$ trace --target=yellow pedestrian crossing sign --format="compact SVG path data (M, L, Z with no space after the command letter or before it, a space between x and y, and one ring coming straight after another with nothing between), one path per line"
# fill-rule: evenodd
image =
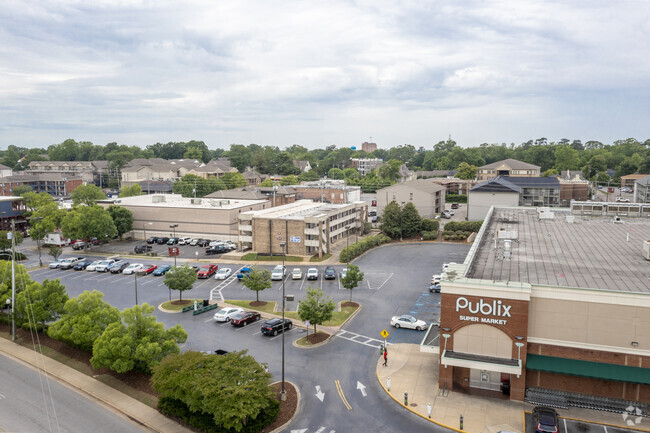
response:
M390 334L384 329L380 334L383 338L388 338L386 337Z

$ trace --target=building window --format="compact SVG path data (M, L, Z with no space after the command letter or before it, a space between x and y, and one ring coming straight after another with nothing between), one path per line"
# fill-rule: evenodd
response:
M413 194L411 191L410 196L410 201L414 200L413 199Z

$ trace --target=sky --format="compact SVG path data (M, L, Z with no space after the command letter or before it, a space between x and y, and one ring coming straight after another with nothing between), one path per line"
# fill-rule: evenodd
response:
M446 1L330 0L323 2L284 0L192 1L136 0L3 0L0 10L0 146L44 147L67 139L144 146L158 142L202 140L211 148L227 148L231 143L279 146L301 145L310 148L359 146L364 141L376 142L381 149L406 144L431 149L434 144L450 137L463 147L489 143L521 143L535 138L596 140L606 143L630 137L643 141L650 137L650 1Z

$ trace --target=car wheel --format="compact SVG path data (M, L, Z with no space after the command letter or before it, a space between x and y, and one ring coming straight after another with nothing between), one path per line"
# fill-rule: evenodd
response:
M292 324L290 324L292 323L288 324L287 329L290 330L292 329Z
M393 326L395 326L395 328L399 329L400 328L400 324L398 323L397 323Z
M278 330L273 330L272 335L272 336L276 336L278 332L276 331Z
M416 327L417 332L418 331L422 331L423 330L422 327L418 326L419 327Z

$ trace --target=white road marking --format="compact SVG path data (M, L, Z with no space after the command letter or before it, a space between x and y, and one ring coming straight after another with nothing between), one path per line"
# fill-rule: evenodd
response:
M374 290L380 290L388 281L394 274L395 273L390 273L388 277L386 279L380 286L375 289ZM373 290L370 286L368 283L370 289Z
M299 290L300 291L301 291L305 281L306 281L306 274L302 279L301 284Z
M215 298L215 293L217 293L222 302L225 300L222 294L222 290L225 288L237 279L236 275L241 269L241 268L236 271L232 273L230 277L225 280L216 280L218 281L223 281L220 283L210 291L210 295L209 299L212 300ZM242 284L242 288L244 287Z
M607 426L605 425L603 425L603 427L605 431L605 433L608 433Z
M324 397L325 395L321 389L321 387L317 385L318 386L315 386L317 392L316 392L315 396L322 402L324 401ZM323 430L318 430L321 431Z
M322 426L314 433L321 433L327 428Z
M364 385L359 381L357 383L357 389L359 389L364 397L367 396L366 389L365 391L366 386Z
M564 429L565 433L567 433L568 432L566 423L566 419L563 419L564 425Z
M335 337L339 337L356 343L364 345L369 347L378 348L383 345L383 341L352 332L343 330L341 330L335 334ZM392 343L386 343L388 345ZM359 341L364 340L366 341Z

